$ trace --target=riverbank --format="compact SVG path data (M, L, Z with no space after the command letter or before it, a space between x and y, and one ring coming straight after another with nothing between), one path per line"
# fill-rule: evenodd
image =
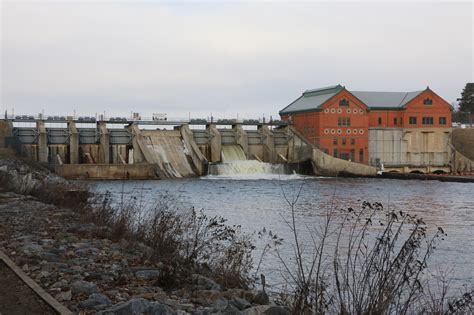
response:
M61 205L64 200L50 203L28 194L42 190L53 183L59 183L64 187L68 182L40 169L36 169L17 161L9 163L2 161L0 172L4 175L2 185L10 185L15 192L6 190L0 191L0 249L12 259L28 275L57 300L76 313L129 314L218 314L289 314L287 310L271 302L265 293L242 288L229 288L212 279L212 270L203 275L190 270L188 279L171 287L163 288L159 282L173 266L166 262L150 259L150 254L154 250L142 242L129 239L111 237L111 227L88 220L84 214L74 208Z

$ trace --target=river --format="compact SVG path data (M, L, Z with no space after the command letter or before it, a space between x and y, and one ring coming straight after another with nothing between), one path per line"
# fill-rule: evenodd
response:
M474 283L473 267L474 255L474 183L450 183L435 181L401 180L364 178L336 178L302 177L298 175L256 174L243 174L235 176L210 176L188 179L148 181L105 181L91 182L92 187L99 192L110 191L117 199L123 190L125 198L142 196L148 205L162 194L170 194L176 196L184 206L193 206L198 209L203 209L208 215L218 215L228 219L228 223L242 226L243 231L251 233L265 228L270 229L286 240L281 250L284 257L291 257L292 248L290 244L291 234L285 221L290 218L289 207L282 196L294 197L301 187L301 192L296 209L296 220L304 240L308 242L310 238L309 231L321 224L325 211L332 204L337 208L356 207L363 200L374 202L378 201L393 209L404 211L421 216L434 233L440 225L448 235L438 247L431 260L431 267L452 268L453 286L457 288ZM264 261L262 269L271 285L280 285L282 280L277 260L271 257ZM264 246L257 242L257 246Z

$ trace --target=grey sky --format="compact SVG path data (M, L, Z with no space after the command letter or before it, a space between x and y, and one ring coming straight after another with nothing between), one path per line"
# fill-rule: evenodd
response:
M263 114L277 116L278 111L295 99L303 90L340 83L351 90L409 91L423 89L428 85L449 102L455 101L467 81L473 81L473 5L469 2L460 3L424 2L418 3L302 2L298 3L246 2L205 3L193 2L113 2L109 1L87 2L12 2L2 2L1 12L1 110L14 108L16 113L35 114L44 109L46 114L72 114L74 109L81 115L91 115L105 111L113 115L124 115L137 111L148 117L153 112L165 112L174 117L205 117L211 113L217 117L257 117Z

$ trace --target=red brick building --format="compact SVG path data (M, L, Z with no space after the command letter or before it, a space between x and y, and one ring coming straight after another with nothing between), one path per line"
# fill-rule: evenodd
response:
M336 157L365 164L369 164L369 129L380 129L421 128L425 129L436 128L451 128L451 106L434 92L428 88L424 90L412 92L382 92L350 91L340 85L305 91L299 98L280 111L281 120L292 120L296 129L302 133L309 141L326 153Z

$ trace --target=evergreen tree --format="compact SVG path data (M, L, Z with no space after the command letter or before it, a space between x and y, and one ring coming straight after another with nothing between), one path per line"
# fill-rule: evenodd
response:
M459 101L460 109L461 112L468 112L472 114L474 113L474 83L467 83L462 93L461 94L461 98L457 99Z

